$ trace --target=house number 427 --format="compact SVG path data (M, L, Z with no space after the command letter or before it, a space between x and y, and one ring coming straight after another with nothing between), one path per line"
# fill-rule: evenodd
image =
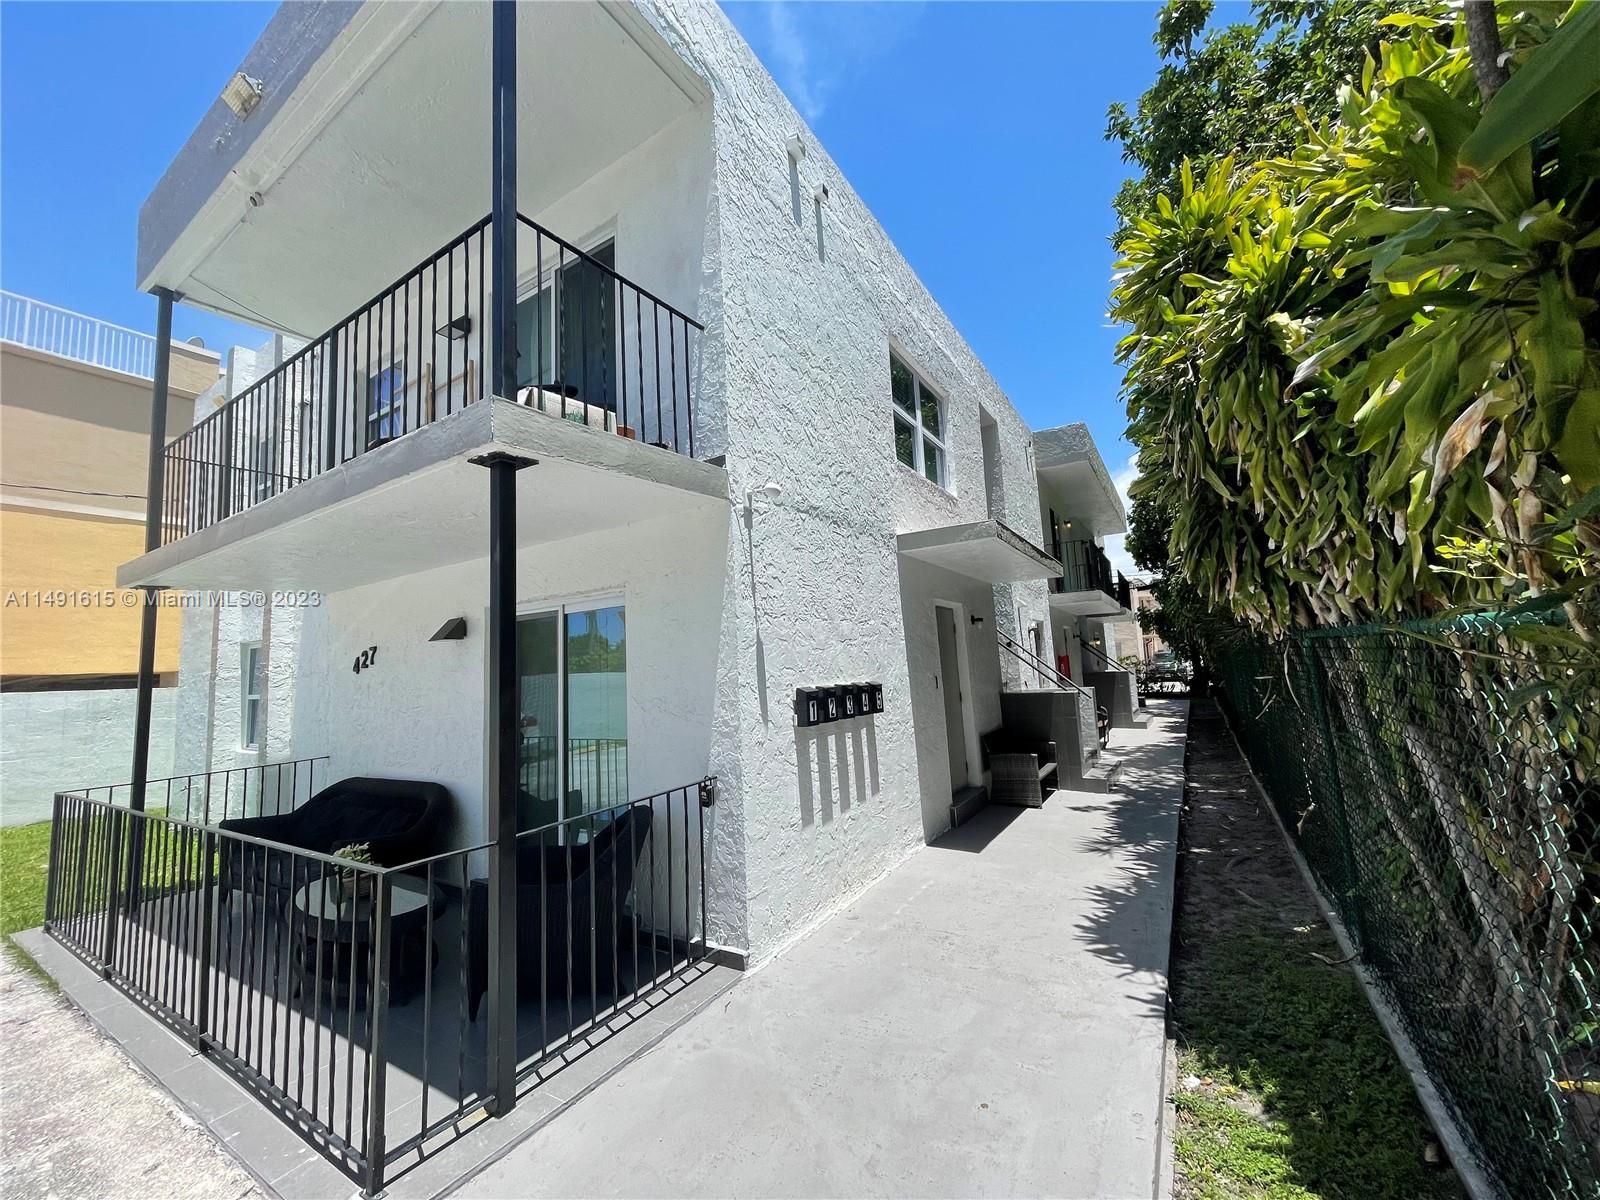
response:
M354 660L353 671L358 674L365 669L371 668L375 663L377 647L371 646L359 653Z

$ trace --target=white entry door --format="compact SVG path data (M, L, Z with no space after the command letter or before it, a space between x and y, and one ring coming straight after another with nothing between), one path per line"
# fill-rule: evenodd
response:
M964 707L966 701L961 677L958 629L955 610L938 604L935 608L940 660L939 684L942 695L945 715L951 784L953 791L965 786L970 780Z

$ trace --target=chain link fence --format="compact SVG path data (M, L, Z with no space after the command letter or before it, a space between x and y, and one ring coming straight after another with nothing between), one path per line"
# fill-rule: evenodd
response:
M1307 631L1273 643L1241 644L1222 657L1217 673L1224 704L1254 770L1357 946L1361 960L1395 1011L1483 1169L1510 1197L1600 1198L1600 834L1600 674L1549 637L1548 614L1497 614L1433 623Z

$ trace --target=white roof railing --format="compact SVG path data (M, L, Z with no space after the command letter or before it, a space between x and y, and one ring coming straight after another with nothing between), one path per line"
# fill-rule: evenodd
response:
M153 336L0 289L0 341L57 355L75 361L143 378L153 377L156 340Z

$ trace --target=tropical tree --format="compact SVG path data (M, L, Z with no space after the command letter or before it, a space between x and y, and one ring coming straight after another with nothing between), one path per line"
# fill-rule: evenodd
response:
M1336 671L1315 655L1307 638L1276 643L1277 676L1325 687L1328 719L1351 739L1343 785L1371 804L1371 826L1345 831L1379 857L1391 904L1441 936L1436 959L1460 979L1486 954L1488 995L1458 997L1494 1030L1493 1072L1513 1094L1539 1097L1523 1135L1566 1146L1588 1180L1600 1179L1582 1050L1554 1055L1551 1046L1592 1046L1597 855L1595 785L1600 758L1600 245L1600 3L1489 6L1470 1L1382 16L1385 37L1340 94L1337 114L1304 114L1296 147L1284 154L1181 162L1175 184L1128 220L1111 312L1131 329L1121 346L1132 439L1141 447L1135 497L1167 520L1166 559L1203 601L1264 632L1510 606L1565 611L1564 625L1515 619L1488 636L1441 638L1432 681L1418 681L1396 655ZM1491 747L1481 762L1457 763L1438 732L1458 728L1454 746ZM1452 905L1466 902L1471 921L1454 920Z
M1486 103L1476 82L1464 27L1451 12L1390 14L1380 22L1392 34L1342 95L1338 119L1306 120L1293 154L1243 166L1226 157L1201 170L1180 164L1177 188L1129 224L1111 311L1132 330L1121 346L1133 440L1141 447L1139 490L1172 516L1169 552L1205 600L1263 628L1424 613L1543 594L1567 604L1579 637L1590 637L1600 535L1600 331L1594 298L1600 262L1600 188L1595 188L1600 135L1600 5L1575 5L1566 15L1549 5L1503 16L1498 31L1511 68L1508 84Z
M1123 156L1138 172L1124 184L1114 204L1124 225L1152 208L1157 194L1174 191L1182 162L1235 156L1254 159L1289 153L1298 143L1304 113L1319 118L1337 114L1339 89L1359 74L1370 51L1375 52L1383 30L1379 23L1384 14L1418 9L1420 0L1381 5L1364 0L1327 0L1310 6L1299 0L1254 0L1250 19L1211 28L1215 7L1211 0L1169 0L1158 13L1153 41L1163 61L1155 80L1132 108L1120 103L1109 106L1106 137L1121 144Z

